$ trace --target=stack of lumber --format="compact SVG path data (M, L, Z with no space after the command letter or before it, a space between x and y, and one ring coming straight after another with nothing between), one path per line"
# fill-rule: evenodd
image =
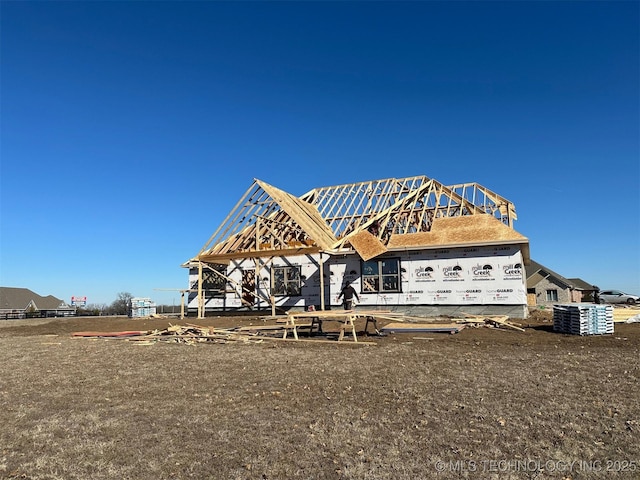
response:
M555 332L566 333L576 335L592 335L611 334L614 332L613 309L611 305L583 304L568 304L554 305L553 310L553 328Z
M631 323L640 322L640 308L635 307L614 307L613 310L613 319L614 323Z

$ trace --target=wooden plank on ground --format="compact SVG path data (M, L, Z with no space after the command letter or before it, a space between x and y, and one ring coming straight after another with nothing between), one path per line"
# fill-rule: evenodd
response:
M378 320L388 320L392 322L404 322L404 319L395 317L392 317L384 315L375 315L374 318Z
M301 342L314 343L330 344L339 345L377 345L377 342L363 341L343 341L320 339L308 339L304 338L294 339L275 337L266 337L258 336L260 337L253 337L270 341L278 341L293 342L297 343Z
M288 317L302 318L311 317L319 317L323 318L330 317L342 317L354 315L358 317L376 316L379 314L383 314L391 316L395 316L393 312L382 310L374 310L370 311L362 310L317 310L319 311L301 312L293 312L287 313ZM402 314L398 314L398 316L402 316Z
M640 309L636 308L627 308L617 307L613 309L613 321L617 323L622 322L626 322L629 318L634 317L640 315Z
M461 321L466 321L474 323L480 323L480 321L491 323L508 328L523 332L526 332L523 328L508 321L510 317L506 315L480 315L464 314L467 316Z
M480 319L472 318L466 318L462 319L451 319L457 323L478 324L485 324L486 320L484 318Z
M76 332L72 333L72 336L77 337L121 337L140 336L145 335L149 333L149 331L131 331L109 332L84 331L86 332Z
M438 332L457 333L466 327L462 324L450 323L442 323L438 324L434 323L390 323L379 329L382 331L400 333L434 332L434 333Z
M525 332L525 330L524 329L509 322L500 318L487 318L488 321L493 322L501 326L504 326L518 331Z
M278 330L282 330L288 328L293 328L292 326L283 324L277 325L264 325L246 326L238 327L235 331L259 331Z

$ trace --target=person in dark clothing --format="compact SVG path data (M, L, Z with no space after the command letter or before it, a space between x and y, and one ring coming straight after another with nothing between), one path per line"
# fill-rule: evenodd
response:
M345 283L338 297L338 301L343 297L343 304L344 310L351 310L353 307L353 300L354 296L359 302L359 297L355 289L349 283Z
M593 286L594 290L593 297L595 305L596 304L600 304L599 289L597 286Z

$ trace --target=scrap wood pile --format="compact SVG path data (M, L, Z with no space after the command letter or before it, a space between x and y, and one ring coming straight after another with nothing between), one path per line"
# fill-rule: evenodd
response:
M155 330L151 332L146 336L145 340L154 341L163 341L175 343L185 343L189 344L198 343L225 343L231 341L236 341L260 343L263 340L254 338L254 336L238 332L234 329L227 329L201 326L190 324L186 326L176 325L170 325L167 329L161 330Z
M392 320L394 322L404 322L413 324L413 327L406 326L407 331L411 330L415 331L418 324L424 324L426 331L429 324L433 327L432 331L436 331L436 327L442 327L442 331L450 330L456 333L464 327L480 327L503 328L524 332L525 330L519 325L509 321L510 316L504 315L477 315L465 314L464 318L446 318L446 323L437 323L443 320L423 317L418 317L405 315L401 313L386 313L374 315L378 319ZM394 331L400 331L400 326L392 324ZM389 325L383 328L390 329Z
M226 343L230 342L261 343L265 340L271 341L329 343L356 345L375 345L375 342L337 342L333 340L301 339L289 339L281 333L291 327L287 325L250 326L225 328L208 327L190 324L184 326L171 324L168 328L161 330L135 331L103 332L89 331L71 333L74 338L90 338L123 339L149 345L158 342L191 344L202 343Z
M468 326L481 327L488 327L503 328L525 332L523 328L516 324L509 321L510 317L505 315L501 316L485 315L468 315L461 319L456 319L456 323L465 324Z
M171 325L167 328L162 330L136 331L110 332L76 332L71 335L77 337L126 339L132 341L137 341L144 342L148 344L158 342L181 343L189 344L202 343L226 343L232 341L237 341L257 343L262 343L262 338L251 334L238 332L234 329L227 329L201 326L190 324L185 326L177 325Z

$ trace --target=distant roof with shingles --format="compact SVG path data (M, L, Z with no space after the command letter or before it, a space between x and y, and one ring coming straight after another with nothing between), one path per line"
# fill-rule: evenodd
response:
M0 287L0 309L25 310L32 300L38 310L45 310L56 309L65 302L51 295L44 297L35 293L27 288L5 287Z
M525 266L527 282L527 287L531 288L538 282L541 277L551 276L568 287L579 289L584 289L583 287L578 285L571 280L562 276L556 272L531 259L529 264ZM589 290L593 288L590 285Z
M577 287L583 290L595 290L598 288L594 285L590 284L587 282L579 278L570 278L569 280Z

